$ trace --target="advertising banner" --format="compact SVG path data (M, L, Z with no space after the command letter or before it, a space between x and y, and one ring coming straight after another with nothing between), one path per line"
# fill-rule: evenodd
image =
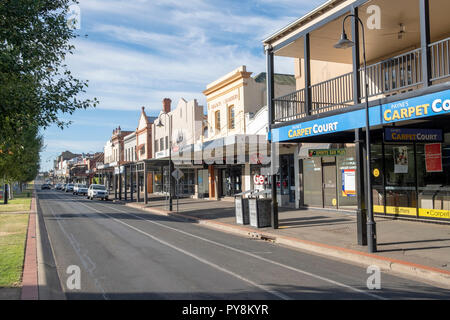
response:
M351 197L356 196L356 170L354 169L343 169L342 172L342 196L345 197Z
M442 159L442 148L440 143L436 143L432 144L426 144L425 147L425 154L426 172L442 172L443 170Z
M393 148L394 164L394 173L408 173L408 147L406 146L399 146L401 147L397 147Z

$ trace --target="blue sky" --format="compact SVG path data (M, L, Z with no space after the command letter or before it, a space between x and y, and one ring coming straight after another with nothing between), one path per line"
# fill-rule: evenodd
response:
M81 28L78 32L80 36L74 42L76 49L66 62L69 67L78 78L89 81L87 97L96 97L100 102L96 109L80 110L71 115L61 115L61 118L74 122L64 131L53 126L43 131L45 149L41 154L41 170L49 170L53 159L63 151L68 150L77 153L103 150L103 146L110 137L113 129L118 126L126 130L135 130L142 106L146 106L147 115L156 115L161 108L163 98L171 98L174 106L182 96L185 100L197 99L202 106L207 103L202 93L207 84L242 65L255 74L265 71L265 59L262 44L264 38L323 3L326 0L253 0L247 1L229 0L225 1L181 0L80 0ZM281 59L276 62L276 72L293 74L293 62L288 59Z

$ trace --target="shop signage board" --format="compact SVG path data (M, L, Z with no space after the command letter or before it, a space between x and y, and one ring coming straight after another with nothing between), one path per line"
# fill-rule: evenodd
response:
M336 156L345 156L346 154L346 150L344 149L310 149L308 152L309 157L317 157Z
M443 172L442 155L442 148L440 143L435 143L433 144L426 144L425 147L425 156L426 172Z
M450 90L438 92L392 103L375 106L369 108L370 126L374 126L427 117L450 113ZM355 129L365 127L365 109L361 109L356 111L346 112L332 116L276 128L271 130L270 139L275 142L294 140Z
M450 90L446 90L439 92L421 96L397 102L382 105L381 110L383 117L383 123L392 123L407 120L439 115L441 114L450 113Z

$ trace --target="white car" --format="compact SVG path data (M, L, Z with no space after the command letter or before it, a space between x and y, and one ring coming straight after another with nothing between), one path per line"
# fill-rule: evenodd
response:
M88 189L86 185L82 184L75 184L73 192L74 195L87 195L88 191Z
M108 192L105 186L104 185L96 184L92 184L91 186L90 184L87 194L87 198L92 200L95 198L99 198L103 200L107 200L108 198Z
M72 183L68 183L65 188L64 191L67 192L73 192L74 188L74 184Z

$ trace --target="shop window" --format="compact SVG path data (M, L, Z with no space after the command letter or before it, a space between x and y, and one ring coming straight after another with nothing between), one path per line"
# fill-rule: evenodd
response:
M386 144L385 147L386 191L386 212L392 214L399 214L416 216L416 207L417 203L416 198L416 184L414 148L414 144L400 144L392 145Z
M234 106L229 106L228 109L228 125L229 129L235 129L235 113Z
M216 111L215 114L215 128L217 132L220 132L221 128L220 119L220 111Z

